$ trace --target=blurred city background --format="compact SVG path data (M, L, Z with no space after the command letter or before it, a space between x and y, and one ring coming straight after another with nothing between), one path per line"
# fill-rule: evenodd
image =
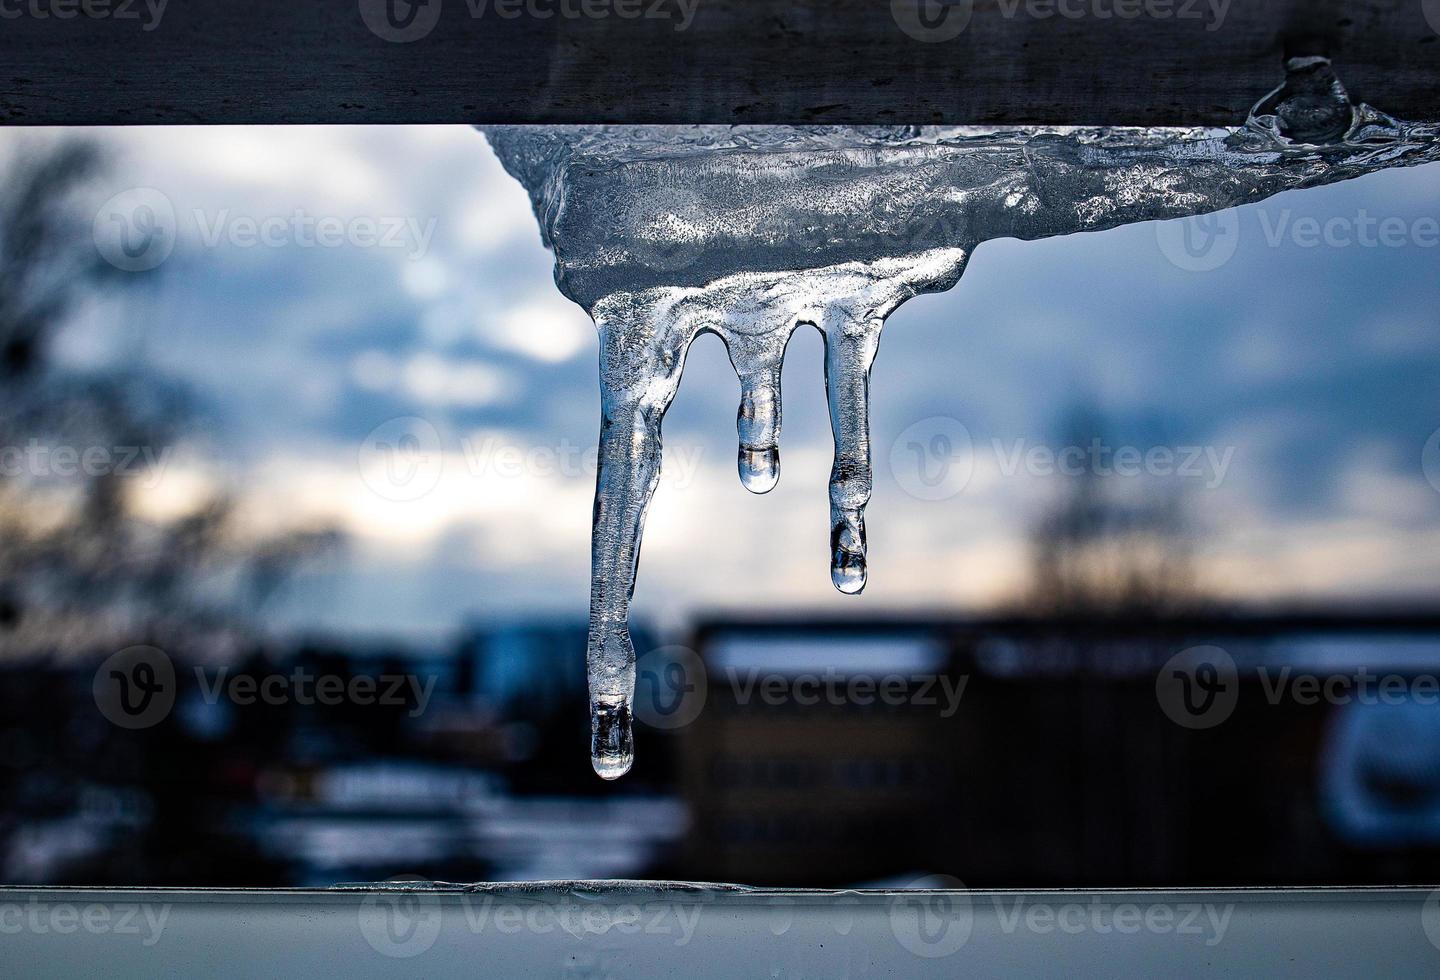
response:
M834 592L827 568L829 438L818 333L798 331L786 362L782 484L765 498L746 494L735 475L736 380L718 340L697 341L665 429L666 469L649 518L633 620L640 664L636 769L612 785L590 772L583 659L598 398L593 328L557 291L524 192L465 127L6 130L0 155L0 882L12 884L315 885L412 875L449 881L642 877L821 886L956 880L979 887L1423 882L1440 876L1440 167L1391 172L1186 223L979 248L958 288L908 303L889 322L873 377L869 587L860 599Z

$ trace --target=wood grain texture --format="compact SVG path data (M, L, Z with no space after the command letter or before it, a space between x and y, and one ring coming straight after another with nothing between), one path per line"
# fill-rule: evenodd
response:
M1355 96L1407 118L1440 118L1440 38L1425 14L1440 22L1440 0L1060 0L1072 14L1038 17L1057 0L955 0L930 12L969 20L949 41L921 42L900 29L905 10L921 0L882 0L699 0L688 28L678 31L679 0L618 0L662 7L672 18L564 17L558 5L614 0L522 0L556 11L550 19L499 16L491 0L432 0L416 17L435 17L433 29L406 44L384 40L362 19L363 0L169 0L157 22L146 0L83 0L111 4L111 16L37 17L34 12L81 0L0 0L0 121L13 124L339 123L544 122L680 123L1233 124L1278 80L1285 53L1328 53ZM1145 14L1147 2L1172 11L1166 19ZM1138 5L1139 17L1114 16L1126 4Z

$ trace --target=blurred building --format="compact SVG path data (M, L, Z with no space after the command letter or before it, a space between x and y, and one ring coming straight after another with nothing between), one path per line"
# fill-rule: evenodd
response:
M953 876L972 886L1189 885L1426 881L1440 874L1440 704L1422 696L1440 668L1440 618L1432 616L1313 616L1142 621L1016 620L867 623L777 621L705 624L696 633L706 692L702 711L681 732L681 786L692 813L686 872L697 877L759 883L840 885L922 871ZM1179 651L1205 645L1221 646L1235 661L1229 714L1209 727L1186 728L1168 716L1156 687L1161 668ZM1415 695L1390 706L1359 694L1355 676L1391 677ZM818 677L850 695L812 705L798 679ZM1304 676L1322 694L1311 700L1308 687L1282 690Z

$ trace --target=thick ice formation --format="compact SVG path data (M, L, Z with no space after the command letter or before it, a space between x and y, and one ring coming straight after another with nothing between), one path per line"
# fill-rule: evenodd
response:
M679 384L688 347L704 331L721 336L740 380L738 468L743 485L760 494L772 489L779 477L780 373L786 342L800 324L814 325L824 334L826 382L835 448L830 486L830 573L837 590L856 595L866 583L864 511L872 489L868 429L869 373L885 319L909 297L954 286L975 246L992 237L1032 239L1212 212L1286 191L1440 159L1440 126L1399 121L1365 105L1352 105L1325 58L1288 62L1286 82L1257 105L1243 127L1222 130L1043 128L1017 130L922 127L495 127L484 130L503 163L529 189L545 241L555 255L558 288L590 313L599 328L603 417L594 516L588 661L594 769L604 778L617 778L632 765L630 707L634 684L634 655L627 623L644 521L661 466L661 423Z

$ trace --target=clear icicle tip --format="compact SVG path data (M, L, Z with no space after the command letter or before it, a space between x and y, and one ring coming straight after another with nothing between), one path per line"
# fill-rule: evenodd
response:
M629 771L633 763L634 751L630 708L628 704L599 701L592 706L591 719L592 738L591 743L592 766L600 777L607 780L616 780Z
M745 489L756 494L764 494L770 492L777 485L779 477L779 448L772 447L757 449L741 447L738 456L738 467L740 479Z
M865 587L867 574L865 553L847 546L847 539L852 538L844 524L837 527L832 534L831 578L835 588L846 595L855 595L861 593Z

